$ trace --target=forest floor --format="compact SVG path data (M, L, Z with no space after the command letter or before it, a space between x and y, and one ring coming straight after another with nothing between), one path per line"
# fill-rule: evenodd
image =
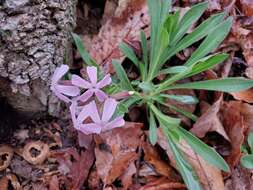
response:
M86 189L97 190L101 189L112 190L150 190L187 189L179 173L176 169L165 138L159 132L157 145L153 146L148 142L145 111L144 107L132 107L125 118L127 122L124 127L97 135L82 137L88 142L78 142L78 132L73 128L71 121L67 119L41 118L21 124L13 131L13 135L0 146L0 190L14 189L19 190L79 190ZM243 168L240 164L240 159L243 154L240 148L247 139L248 134L253 131L253 89L238 93L226 94L201 91L186 90L177 92L186 95L196 95L201 102L197 105L184 105L173 102L171 103L199 116L198 122L194 123L181 115L176 115L182 118L184 127L199 137L206 143L214 148L225 158L231 169L231 173L224 173L206 163L189 148L184 152L190 159L190 163L196 172L203 187L208 190L253 190L253 171ZM134 79L138 77L138 73L134 69L119 51L118 46L121 41L127 41L134 47L138 41L139 29L148 30L149 24L145 0L79 0L77 7L77 24L76 31L82 38L86 47L94 59L108 72L113 73L110 63L112 59L121 60L129 78ZM229 59L213 70L203 73L204 77L210 79L227 76L243 76L253 80L253 3L249 0L214 0L209 2L209 7L200 20L204 20L212 14L226 10L234 19L230 34L216 51L230 53ZM175 56L171 64L183 63L191 54L198 44L186 49ZM175 1L173 7L179 9L182 14L188 10L198 0ZM80 56L75 50L72 68L79 69L82 64ZM169 114L177 114L168 109Z

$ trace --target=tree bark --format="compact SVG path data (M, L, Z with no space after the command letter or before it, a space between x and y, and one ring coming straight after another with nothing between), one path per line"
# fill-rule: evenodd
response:
M57 98L53 96L49 89L50 81L51 76L57 66L67 62L71 62L72 58L72 54L70 32L74 29L76 21L75 20L76 0L0 0L0 96L6 97L11 105L18 110L27 114L43 112L55 115L59 115L60 108L60 104Z

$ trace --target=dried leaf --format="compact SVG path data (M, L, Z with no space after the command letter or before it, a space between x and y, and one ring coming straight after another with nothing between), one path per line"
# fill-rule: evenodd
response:
M139 40L140 29L147 27L149 22L149 18L147 13L148 9L145 0L119 0L118 5L115 11L114 16L110 19L102 26L98 35L93 37L92 39L88 36L84 36L83 40L86 47L92 57L96 60L98 64L102 64L108 67L107 63L111 63L111 60L114 59L123 60L124 58L123 54L119 51L118 46L124 39L131 41Z
M215 190L219 189L220 190L224 190L224 185L222 176L221 171L214 167L204 160L191 149L191 148L185 141L181 140L177 145L185 155L185 159L189 162L195 171L199 178L201 185L202 183L203 190ZM173 154L168 144L168 140L167 139L164 135L160 129L158 132L158 143L166 152L172 163L174 167L176 166L175 161L173 157Z
M253 89L251 89L247 90L238 92L231 93L232 96L237 100L241 100L249 103L253 103Z
M120 178L121 182L122 182L122 186L123 186L122 190L126 190L133 184L133 180L132 178L133 176L137 171L135 164L133 162L131 163L130 164L126 171Z
M249 16L253 16L253 4L252 0L240 0L240 1L242 5L242 10L245 15L251 17Z
M60 190L59 185L59 181L57 176L55 174L51 179L49 185L49 190Z
M0 148L0 171L3 171L4 170L10 165L11 161L12 158L14 153L12 148L11 147L6 145L2 145Z
M193 127L191 130L191 132L195 134L197 137L202 138L205 136L207 132L216 132L223 136L226 140L230 141L230 140L226 133L218 115L222 101L223 96L221 96L210 108L206 110L202 116L201 114L201 116L193 126Z
M172 182L166 178L164 177L160 178L157 178L159 179L152 181L139 189L140 190L172 190L172 189L174 190L179 189L181 190L186 189L185 185L181 183L176 182Z
M138 155L136 152L137 148L141 145L141 137L143 133L141 130L142 124L134 123L127 123L124 127L115 129L101 134L99 138L97 135L95 139L96 145L95 151L96 159L96 165L98 173L105 185L110 184L117 178L123 174L132 162L138 159Z

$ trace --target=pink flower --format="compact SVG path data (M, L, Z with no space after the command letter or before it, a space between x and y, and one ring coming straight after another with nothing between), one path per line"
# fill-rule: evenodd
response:
M71 99L68 97L74 97L79 95L80 93L80 92L79 88L70 84L59 84L60 81L63 76L68 72L69 68L67 65L61 65L60 67L56 68L56 69L53 75L52 80L51 88L50 88L58 98L62 100L67 103L71 102Z
M88 66L87 68L87 72L90 82L89 82L78 76L77 75L73 75L72 78L72 84L76 86L78 86L84 89L87 89L86 93L85 91L81 96L79 96L77 100L79 100L83 102L86 102L94 93L100 102L104 101L107 97L107 96L101 89L111 83L111 79L109 74L104 77L101 81L97 82L97 68L93 66Z
M74 125L75 128L79 130L85 134L91 134L95 133L98 134L105 131L111 130L111 129L123 126L125 123L123 116L116 117L115 119L111 120L112 117L116 109L117 105L117 101L111 98L109 98L105 100L103 107L102 117L100 117L95 101L90 102L90 103L83 107L82 111L78 114L78 117L74 112L76 109L77 105L78 104L73 102L70 109L71 111L72 118ZM91 123L84 123L84 121L89 117L91 118L93 122Z

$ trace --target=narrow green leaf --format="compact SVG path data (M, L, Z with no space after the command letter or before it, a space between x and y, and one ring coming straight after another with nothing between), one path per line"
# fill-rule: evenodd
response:
M198 103L198 99L196 97L187 95L176 95L164 94L159 95L162 97L171 99L185 104L196 104Z
M180 119L176 118L168 117L170 116L165 115L152 104L148 104L153 113L155 114L156 118L159 118L157 119L161 120L167 124L172 126L175 127L173 126L178 126L180 123Z
M74 40L76 46L82 58L85 62L86 64L90 66L94 66L98 67L97 63L94 61L86 50L83 44L82 40L77 34L73 33L71 33Z
M189 68L186 66L172 66L174 67L170 67L166 69L161 70L158 75L169 74L177 74L183 72L184 72Z
M205 39L198 48L194 52L185 64L186 65L190 65L205 56L209 53L215 50L219 45L225 38L229 32L232 25L232 17L229 17L229 18L217 26Z
M217 55L208 56L208 59L202 62L203 61L201 61L195 65L194 66L192 69L192 70L186 77L194 76L195 75L204 71L211 69L216 65L221 63L227 59L229 55L227 54L215 54Z
M120 50L124 53L125 56L126 54L127 58L128 58L134 63L136 67L140 69L139 65L139 61L133 49L126 44L127 43L122 42L119 46Z
M125 90L134 91L134 90L130 82L124 69L120 63L119 63L115 60L113 60L112 63L113 66L120 81L121 87Z
M251 154L247 154L249 155L245 155L242 157L241 158L240 162L242 166L248 169L253 169L253 155Z
M228 172L230 171L229 167L222 157L214 150L204 143L199 139L193 135L191 133L180 127L176 129L178 130L177 131L182 138L187 141L187 142L197 154L198 154L205 160L209 163L218 168L226 172Z
M128 112L130 106L131 106L140 100L140 98L135 96L133 96L125 100L123 100L118 104L117 109L115 116L115 117L117 116L121 116Z
M157 128L155 119L154 115L152 111L150 111L149 118L149 139L152 145L155 145L157 141Z
M247 141L249 146L251 150L252 155L253 153L253 133L249 133Z
M230 78L220 79L214 80L210 80L194 82L182 84L179 84L173 85L163 89L163 90L176 89L190 89L209 90L213 91L230 92L236 92L248 89L252 87L253 87L253 80L249 80L244 78L238 77L232 77Z
M176 161L176 165L183 179L189 190L200 190L202 189L198 181L198 179L194 171L191 166L187 163L178 147L177 146L173 141L171 136L167 132L168 142L170 147L173 154L174 158Z
M213 31L217 26L217 25L221 23L225 15L225 13L218 13L220 14L216 14L210 17L203 22L197 27L195 28L193 32L187 35L174 46L176 47L170 47L172 46L167 47L163 53L160 59L160 64L158 70L169 58L177 53L182 50L188 47L196 42L200 40Z
M200 3L191 7L190 10L187 11L181 20L179 25L179 29L174 38L173 39L172 44L178 41L189 29L201 16L208 7L208 3L206 2L202 2L204 3Z
M141 31L140 35L141 37L141 43L142 51L142 55L144 66L144 76L143 80L145 80L147 76L148 72L148 52L147 39L145 34L144 31Z

